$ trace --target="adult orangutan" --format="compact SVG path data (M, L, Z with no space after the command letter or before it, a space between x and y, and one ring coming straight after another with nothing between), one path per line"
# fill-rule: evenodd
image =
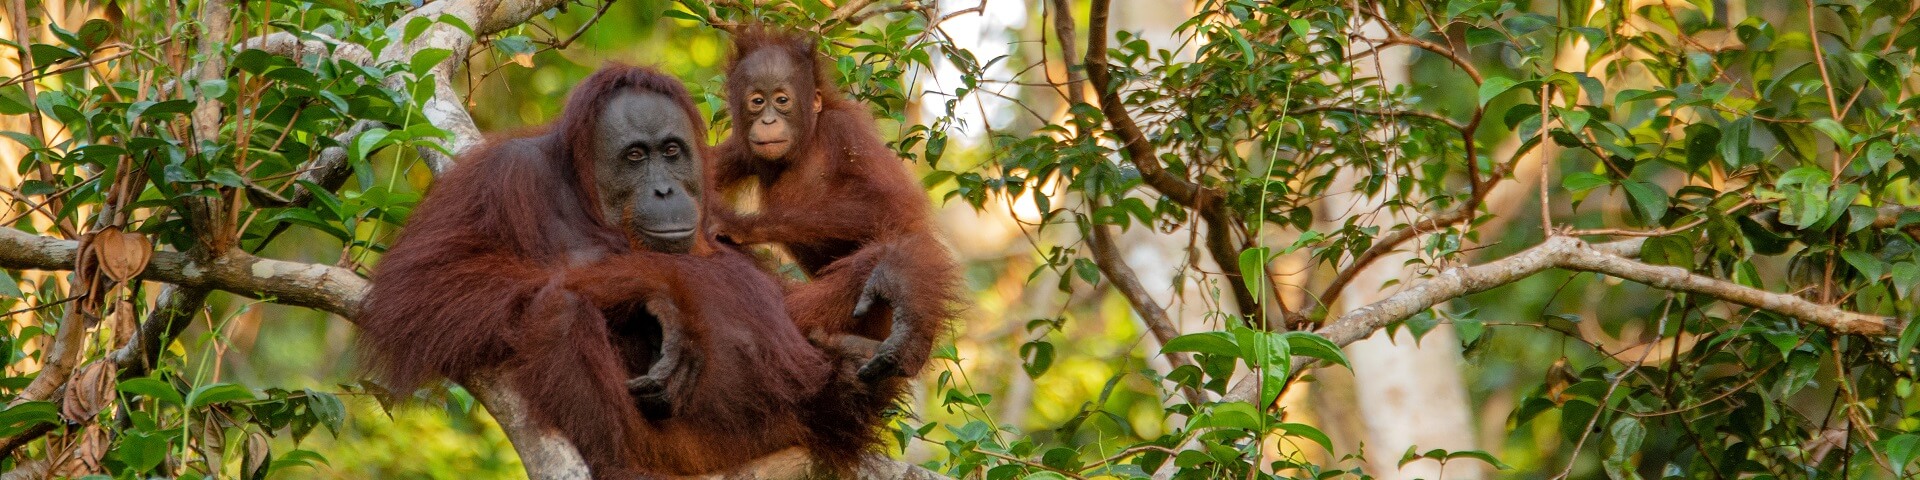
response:
M786 312L781 287L746 254L711 242L702 224L703 129L684 85L650 69L611 64L575 87L558 120L540 133L493 140L469 155L435 184L375 270L372 290L358 319L364 349L377 373L398 393L439 378L465 382L492 371L525 400L532 416L569 438L599 479L722 471L787 447L804 446L823 465L844 471L881 444L877 429L901 386L897 381L863 382L854 373L865 357L809 343ZM831 297L809 288L838 288L858 297L861 284L819 284L795 289L796 296Z
M716 188L726 191L740 186L747 177L757 177L763 199L757 214L735 214L722 208L716 212L718 233L743 244L776 243L785 248L814 282L836 285L865 281L866 298L841 288L795 292L790 310L804 330L855 334L883 341L873 359L860 369L861 378L911 377L921 370L960 299L958 267L933 234L930 204L916 182L879 137L865 106L843 98L829 79L815 42L798 34L750 28L738 35L725 83L734 132L720 147L709 173ZM891 319L867 300L877 297L890 299ZM853 316L831 315L850 305L855 308Z

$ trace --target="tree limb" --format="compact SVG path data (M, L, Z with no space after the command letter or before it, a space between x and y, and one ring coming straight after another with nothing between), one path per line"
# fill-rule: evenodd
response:
M209 262L196 261L182 252L161 251L155 253L140 278L188 287L213 288L252 298L271 299L277 303L318 309L350 318L356 313L367 284L366 280L346 269L330 266L260 258L238 251L230 251ZM12 228L0 228L0 269L71 270L79 242L36 235Z
M1165 309L1155 303L1132 269L1123 259L1117 249L1110 226L1096 223L1088 225L1090 232L1087 238L1096 266L1139 315L1159 344L1163 346L1180 335ZM1174 369L1193 364L1188 356L1178 353L1162 352ZM1180 389L1190 404L1199 405L1205 403L1206 397L1196 389L1184 386Z
M1897 319L1853 312L1783 293L1771 292L1692 273L1679 267L1650 265L1635 260L1644 238L1595 245L1567 236L1554 236L1527 250L1482 265L1448 268L1381 301L1349 311L1315 332L1342 346L1351 344L1394 322L1405 320L1442 302L1506 285L1551 268L1600 273L1666 290L1692 293L1740 305L1781 314L1842 334L1879 336L1899 331L1905 325ZM1250 401L1257 392L1253 381L1241 381L1222 401ZM1293 371L1298 372L1311 362L1307 357L1295 357Z
M1197 211L1207 229L1207 251L1229 281L1228 291L1232 293L1242 313L1250 316L1256 324L1266 324L1263 308L1243 278L1238 262L1240 250L1234 247L1231 239L1233 219L1226 209L1226 196L1223 191L1194 183L1166 171L1160 163L1156 150L1127 110L1112 76L1108 62L1107 43L1110 0L1093 0L1090 12L1087 50L1084 62L1089 82L1099 97L1100 106L1121 146L1126 158L1140 173L1144 183L1177 203ZM1267 275L1264 269L1258 275Z

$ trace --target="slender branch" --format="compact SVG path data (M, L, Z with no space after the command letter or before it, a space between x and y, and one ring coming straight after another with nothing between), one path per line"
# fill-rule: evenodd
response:
M1196 210L1207 227L1207 251L1228 279L1229 288L1242 312L1252 317L1254 323L1265 325L1265 313L1245 280L1238 264L1240 250L1234 247L1231 239L1233 218L1226 210L1226 194L1218 189L1201 186L1166 171L1160 163L1156 150L1127 110L1112 76L1108 62L1107 43L1110 0L1093 0L1089 18L1088 48L1084 62L1088 77L1100 100L1100 106L1121 146L1126 158L1140 173L1144 183L1181 205Z
M1302 115L1332 111L1383 117L1390 117L1409 116L1423 118L1439 122L1448 126L1455 130L1467 130L1467 125L1448 117L1436 113L1414 110L1391 110L1332 105L1317 105L1293 109L1290 113L1294 115Z
M1159 344L1163 346L1180 335L1166 310L1154 301L1135 273L1118 252L1110 226L1091 222L1088 226L1090 233L1087 239L1091 249L1095 265L1139 315ZM1206 398L1200 391L1183 385L1181 391L1191 405L1202 405ZM1175 369L1193 364L1187 356L1177 353L1163 353L1170 365Z
M1075 58L1079 57L1071 0L1051 0L1050 6L1053 24L1062 55L1062 62L1069 66L1065 68L1066 80L1063 86L1067 91L1067 98L1071 104L1085 103L1084 88L1074 76L1071 68Z
M569 46L584 34L588 29L599 21L615 2L617 0L603 0L601 4L592 16L570 35L566 38L553 43L551 46L555 49L563 49Z
M825 23L832 24L839 23L848 20L858 14L867 7L873 4L875 0L851 0L834 9Z
M1459 55L1450 48L1430 41L1407 36L1396 31L1390 31L1390 35L1379 44L1381 48L1388 46L1398 45L1409 46L1422 49L1442 56L1458 67L1470 77L1476 85L1484 83L1484 77L1469 61ZM1388 24L1382 19L1383 24Z

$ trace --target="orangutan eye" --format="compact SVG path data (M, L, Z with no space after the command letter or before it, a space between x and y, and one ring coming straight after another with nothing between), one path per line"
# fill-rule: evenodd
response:
M681 151L681 146L677 143L670 143L663 148L663 155L670 157L676 157L680 155Z
M625 154L625 159L631 162L636 162L646 158L646 154L641 148L629 148Z
M750 101L755 105L765 105L765 97L754 96Z
M780 106L785 106L789 104L790 98L784 95L776 97L776 104Z

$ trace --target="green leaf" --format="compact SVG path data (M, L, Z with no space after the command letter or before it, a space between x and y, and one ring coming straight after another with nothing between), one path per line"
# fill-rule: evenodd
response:
M1507 470L1512 468L1512 467L1500 461L1492 455L1486 452L1478 450L1467 450L1463 451L1456 451L1447 453L1443 458L1451 460L1464 458L1478 460L1486 463L1498 470Z
M26 132L8 131L0 131L0 136L4 136L18 142L30 150L37 150L45 148L38 138Z
M1870 281L1876 281L1886 272L1888 265L1875 256L1864 252L1853 250L1848 250L1841 253L1842 258L1850 265L1862 274L1864 278Z
M1611 180L1603 176L1587 172L1575 172L1566 175L1563 179L1562 183L1564 188L1573 193L1582 193L1592 189L1611 184Z
M1238 265L1243 286L1249 291L1263 297L1262 293L1268 291L1265 266L1271 257L1269 248L1264 246L1247 249L1241 252L1238 259Z
M83 49L93 49L104 43L112 34L112 25L108 20L95 18L85 22L78 31L76 36L80 43L79 47Z
M1675 266L1685 268L1690 268L1694 266L1694 244L1683 235L1665 235L1650 238L1645 241L1641 250L1641 259L1649 264Z
M19 288L18 280L14 278L4 270L0 270L0 297L13 298L21 298L25 296ZM0 354L0 361L6 360L6 354ZM1 347L5 343L0 343Z
M184 400L180 394L173 386L162 380L151 377L145 377L120 382L117 387L119 391L128 394L141 395L167 404L178 405L184 404Z
M1711 160L1719 147L1722 143L1720 130L1715 126L1704 123L1697 123L1686 127L1685 131L1686 139L1686 156L1689 167L1697 169Z
M675 8L666 10L662 14L664 17L685 20L693 22L697 24L704 24L706 20L702 17L686 11Z
M201 98L207 101L217 101L229 91L229 84L223 79L213 79L197 84L200 90Z
M1891 269L1894 285L1897 293L1902 296L1906 296L1916 286L1920 286L1920 264L1910 261L1905 261L1894 264Z
M70 49L54 45L46 44L32 44L30 49L36 63L42 65L47 65L65 61L71 59L81 57L80 53Z
M1920 322L1909 322L1903 327L1894 352L1896 360L1903 362L1912 354L1916 346L1920 344Z
M1188 334L1177 337L1167 342L1162 348L1163 352L1194 352L1234 357L1239 357L1241 352L1231 335L1226 332L1215 331Z
M253 400L257 398L251 390L239 385L227 383L198 386L187 397L186 404L188 408L195 409L209 405L244 400Z
M334 434L338 436L338 430L343 424L346 414L346 410L342 401L336 396L330 393L309 389L304 391L308 395L307 408L321 424Z
M1277 429L1287 434L1285 435L1306 438L1318 444L1328 452L1334 452L1331 440L1324 432L1310 425L1295 423L1281 423L1273 426Z
M1894 158L1895 152L1892 144L1885 141L1877 140L1869 144L1867 151L1866 157L1869 167L1872 172L1880 172L1885 165Z
M1910 433L1905 433L1876 442L1878 450L1887 456L1889 465L1893 468L1894 477L1903 477L1905 468L1920 456L1920 436Z
M1670 200L1664 189L1656 184L1644 181L1628 181L1623 184L1636 214L1645 224L1652 225L1658 224L1670 206Z
M111 452L134 472L146 472L155 468L165 459L168 449L168 440L173 437L167 434L152 432L136 431L123 434L119 440L119 445Z
M1723 161L1731 168L1738 168L1754 163L1758 160L1757 155L1748 155L1755 150L1751 146L1750 132L1753 120L1749 117L1742 117L1729 122L1721 131L1719 138L1719 151Z
M1317 359L1347 367L1351 370L1351 365L1345 357L1341 349L1330 340L1314 332L1300 331L1290 331L1280 335L1290 348L1293 354Z
M427 48L419 51L409 60L409 70L416 75L424 76L433 68L452 56L453 52L451 50L440 48Z
M32 102L26 99L22 86L18 85L0 87L0 115L19 115L28 113L33 110Z
M1849 132L1845 126L1830 118L1822 118L1812 121L1812 127L1826 135L1830 140L1844 150L1851 147L1853 143L1853 135Z
M376 127L365 131L355 139L350 152L350 158L357 162L366 160L368 156L379 147L389 134L388 130Z
M55 404L45 401L31 401L12 406L0 411L0 436L8 436L18 433L38 424L58 422L60 418L58 408Z
M1632 459L1640 451L1647 432L1638 419L1629 415L1623 415L1608 428L1609 447L1607 449L1608 455L1603 461L1603 467L1611 478L1618 479L1638 478L1637 473L1633 470Z
M245 183L245 179L231 168L223 166L215 169L206 176L207 180L226 187L235 188L242 187Z
M1055 347L1052 343L1044 341L1030 341L1020 347L1020 354L1023 361L1022 367L1030 378L1037 378L1050 369L1055 357Z
M1487 78L1479 87L1478 92L1478 105L1482 107L1486 106L1491 100L1505 93L1520 83L1510 78L1496 77Z

